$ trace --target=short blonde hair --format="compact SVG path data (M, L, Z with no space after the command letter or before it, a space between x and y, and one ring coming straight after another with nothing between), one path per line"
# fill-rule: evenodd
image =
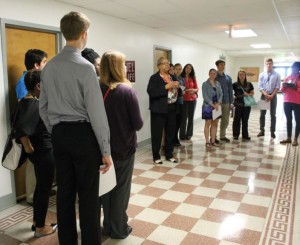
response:
M101 59L100 66L100 83L101 83L107 86L111 89L113 89L117 87L119 83L124 83L131 86L131 84L129 80L127 80L126 76L125 59L125 55L117 51L112 50L104 53Z
M85 14L76 12L71 12L63 16L63 17L60 22L60 28L63 35L67 41L76 40L78 40L81 34L85 31L87 31L90 25L90 21L88 17Z

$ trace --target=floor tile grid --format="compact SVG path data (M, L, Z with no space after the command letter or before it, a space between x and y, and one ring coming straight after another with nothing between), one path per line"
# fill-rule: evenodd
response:
M195 139L196 141L197 139ZM195 137L196 138L196 137Z

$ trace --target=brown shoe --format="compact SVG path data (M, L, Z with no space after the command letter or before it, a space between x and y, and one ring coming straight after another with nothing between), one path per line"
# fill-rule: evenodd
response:
M292 146L298 146L298 142L297 141L293 141Z
M292 143L291 140L292 139L287 138L289 139L287 139L280 141L280 144L285 144Z

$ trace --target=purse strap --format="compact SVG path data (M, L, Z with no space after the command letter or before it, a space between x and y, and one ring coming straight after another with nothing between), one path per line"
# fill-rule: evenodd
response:
M108 95L110 91L110 88L108 88L103 97L103 101L105 102L105 100Z
M13 119L11 123L11 130L13 130L15 126L16 122L16 121L20 107L21 103L23 100L22 98L17 104L17 107L15 111Z

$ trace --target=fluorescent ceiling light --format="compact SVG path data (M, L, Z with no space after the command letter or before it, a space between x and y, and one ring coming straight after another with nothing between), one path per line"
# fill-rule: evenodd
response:
M257 36L257 34L250 29L236 30L233 29L231 32L231 37L235 38L250 37ZM228 34L230 34L230 30L228 31L224 31Z
M270 48L272 47L268 44L251 44L250 46L256 49Z

